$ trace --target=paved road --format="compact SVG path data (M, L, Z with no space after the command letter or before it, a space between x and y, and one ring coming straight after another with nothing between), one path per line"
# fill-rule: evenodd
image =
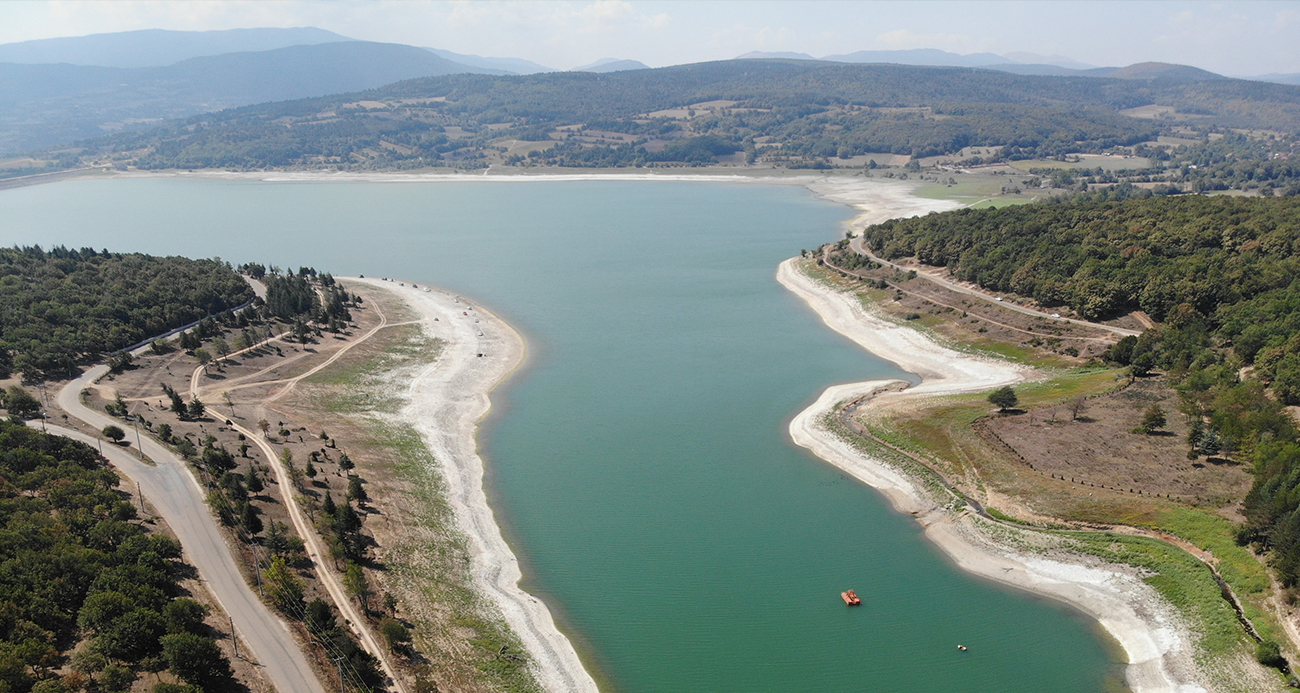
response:
M994 297L981 291L947 280L929 273L917 270L918 276L953 291L967 295L1028 315L1071 323L1081 326L1102 329L1121 336L1139 336L1140 331L1123 328L1071 318L1054 318L1051 314L1025 307L1011 302L999 301ZM905 272L917 269L913 267L906 267L878 257L865 247L863 240L860 236L850 240L850 247L858 253L865 255L876 262Z
M279 693L326 693L287 626L263 603L245 581L230 550L205 503L203 491L183 461L163 445L147 437L141 437L144 453L156 464L152 466L143 463L128 449L106 444L102 446L105 455L114 466L140 485L142 491L178 537L188 562L195 567L222 607L233 620L238 634L252 651L252 660L258 663ZM107 372L107 367L100 364L66 386L58 394L58 405L67 413L98 430L107 425L122 423L82 405L79 392ZM49 431L98 446L98 440L79 432L51 425ZM134 443L134 432L128 432L128 440Z

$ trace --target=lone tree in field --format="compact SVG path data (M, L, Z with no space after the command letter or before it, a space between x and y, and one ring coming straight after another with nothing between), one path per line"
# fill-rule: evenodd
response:
M999 411L1004 412L1014 407L1018 404L1018 398L1014 390L1009 386L1005 386L990 393L987 398L989 402L999 407Z
M1146 435L1152 435L1156 432L1164 428L1167 422L1165 414L1162 408L1157 404L1153 404L1147 409L1141 422L1135 431Z
M103 428L101 432L105 437L116 443L120 443L126 436L125 432L119 427L115 425L108 425Z

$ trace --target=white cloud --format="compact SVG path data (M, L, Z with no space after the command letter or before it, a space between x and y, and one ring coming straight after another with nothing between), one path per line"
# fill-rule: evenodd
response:
M662 12L654 15L643 15L639 17L639 21L643 27L654 30L665 29L671 22L671 16Z

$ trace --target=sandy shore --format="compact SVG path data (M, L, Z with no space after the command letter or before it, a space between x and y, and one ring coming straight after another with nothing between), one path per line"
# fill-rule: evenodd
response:
M363 283L389 291L400 298L422 319L425 332L446 342L438 360L415 373L405 394L407 404L399 414L420 433L433 456L439 463L448 489L448 501L467 540L474 583L482 595L494 604L531 656L534 674L544 689L555 693L597 691L594 681L584 668L568 638L559 631L546 604L517 587L521 576L517 560L503 538L483 489L484 464L476 440L479 423L491 409L490 392L523 362L527 350L523 338L499 317L459 296L436 289L371 279L346 278L350 282Z
M993 524L954 505L952 497L926 486L886 462L869 457L824 427L822 420L839 403L873 393L878 393L865 407L880 406L892 399L981 391L1023 380L1032 374L1021 366L953 351L933 341L917 331L889 322L865 309L854 295L834 290L800 272L793 259L779 266L777 280L808 303L827 325L856 342L865 349L923 377L920 385L900 390L901 381L877 381L833 386L790 423L793 441L882 492L898 510L915 515L925 527L926 535L963 569L984 577L1063 601L1095 618L1123 649L1129 662L1125 676L1134 693L1193 693L1207 690L1197 680L1191 637L1171 607L1132 570L1080 557L1078 562L1054 560L1016 550L1004 538L1007 532L1033 533L997 525L997 533L986 531Z
M389 183L474 182L512 183L602 181L634 181L689 182L803 186L820 198L854 207L861 214L851 222L855 228L891 218L955 209L961 206L957 201L913 197L922 182L870 177L851 171L820 173L774 169L737 169L715 168L548 170L502 168L476 172L402 172L258 171L243 172L215 170L169 171L92 172L79 176L87 178L182 178L276 182L366 182Z
M916 182L888 179L838 175L820 177L803 181L803 185L819 198L849 206L857 210L859 214L847 224L850 229L856 231L866 226L896 218L917 216L960 208L962 204L954 200L934 199L917 197L913 194L920 185Z

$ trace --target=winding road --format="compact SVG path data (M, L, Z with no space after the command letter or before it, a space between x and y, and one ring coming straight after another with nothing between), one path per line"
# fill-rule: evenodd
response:
M186 465L176 454L151 438L140 436L141 452L155 464L147 465L121 446L102 444L103 454L114 466L136 483L179 539L187 561L194 566L221 606L231 618L238 635L252 652L253 657L279 693L326 693L311 666L285 622L271 612L247 584L231 551L205 503L203 491ZM64 387L57 396L58 405L67 413L97 430L120 423L80 402L80 392L109 371L106 365L98 365ZM97 438L71 429L49 425L49 431L97 446L102 443Z

